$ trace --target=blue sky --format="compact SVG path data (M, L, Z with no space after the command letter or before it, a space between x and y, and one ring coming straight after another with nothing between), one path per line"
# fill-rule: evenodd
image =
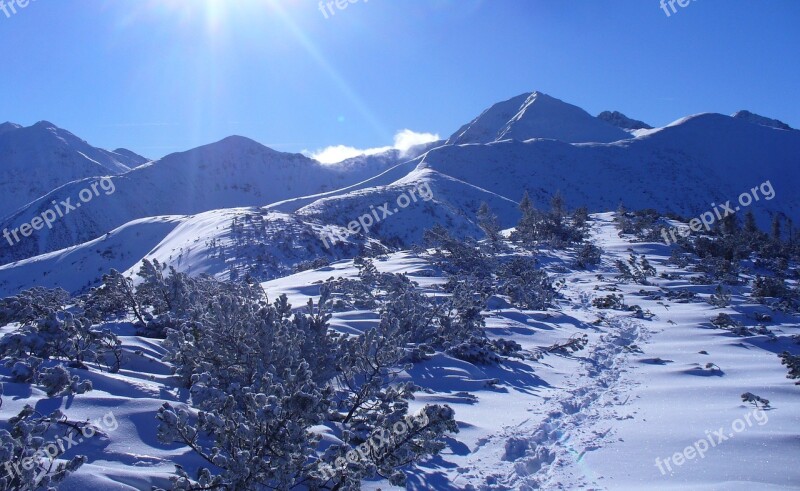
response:
M103 148L126 147L152 158L240 134L282 151L317 150L334 145L370 148L392 145L397 132L405 129L447 136L491 104L536 89L596 113L610 108L658 126L695 112L732 112L745 108L800 127L800 56L800 3L796 0L696 0L667 17L657 0L359 0L332 14L314 0L33 0L8 17L0 10L0 119L27 125L46 119Z

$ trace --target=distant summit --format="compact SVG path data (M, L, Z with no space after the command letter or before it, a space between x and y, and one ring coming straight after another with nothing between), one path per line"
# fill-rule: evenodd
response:
M795 130L791 126L779 120L765 117L746 110L741 110L732 115L734 118L743 120L755 124L783 130Z
M594 117L579 107L569 104L540 92L534 92L521 95L492 106L471 122L462 127L450 137L447 143L457 145L461 144L488 143L511 139L523 141L536 138L557 140L569 143L595 142L606 143L631 138L630 134L611 124Z
M625 130L653 129L653 127L641 121L630 118L618 111L604 111L597 116L597 118Z

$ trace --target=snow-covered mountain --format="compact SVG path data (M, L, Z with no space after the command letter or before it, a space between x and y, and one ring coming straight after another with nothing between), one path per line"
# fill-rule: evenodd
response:
M182 215L181 221L215 222L196 237L158 228L145 255L157 254L161 261L187 271L186 249L194 250L189 270L227 277L247 266L203 259L213 257L211 246L225 239L232 222L245 223L255 214L272 223L269 233L250 237L254 244L279 241L297 231L305 248L324 257L344 257L348 254L320 249L326 230L342 230L364 215L375 213L387 202L387 213L369 227L368 233L341 234L358 243L377 239L387 246L408 246L419 241L424 230L440 222L460 237L481 235L474 216L482 202L488 203L504 227L512 227L518 219L517 203L526 190L538 207L547 207L550 197L559 190L570 207L587 206L591 212L605 212L623 204L630 209L652 208L692 218L730 200L735 207L738 196L769 180L775 192L774 199L762 199L749 206L764 227L775 213L800 221L800 202L793 190L800 187L800 174L795 170L800 148L800 132L782 131L744 119L715 114L701 114L684 118L662 128L640 131L636 137L554 98L537 92L495 105L444 144L438 142L422 148L423 154L408 161L397 151L351 159L336 165L323 165L302 155L277 152L240 136L164 158L111 178L116 192L103 195L18 244L0 249L0 264L27 258L33 259L0 269L0 283L19 288L33 277L55 274L64 253L89 255L97 252L96 240L138 224L149 217ZM94 179L84 179L59 188L16 213L0 227L14 229L46 210L53 201L75 196ZM533 130L547 122L569 140L607 128L628 138L607 142L572 142L545 138ZM314 256L310 254L282 254L273 249L259 252L260 260L275 266L262 270L268 277ZM452 144L506 118L489 143ZM432 196L400 209L396 200L425 186ZM76 285L84 285L100 276L93 270ZM129 268L138 262L137 254L126 255ZM155 247L162 240L172 244L168 249ZM111 247L126 249L124 240Z
M4 217L21 207L60 186L75 180L88 177L122 173L146 162L147 159L125 149L119 149L112 152L95 147L66 130L60 128L44 120L27 128L8 122L0 125L0 166L3 172L3 178L0 184L0 217Z
M625 130L653 129L653 127L644 122L627 117L625 114L617 111L605 111L599 114L597 118Z
M569 143L592 142L610 142L631 138L630 134L606 122L592 116L582 109L540 92L533 92L520 95L506 101L495 104L469 123L463 126L448 139L447 143L453 145L479 143L490 143L507 139L524 140L536 138L553 139Z
M653 208L665 213L674 212L690 218L713 209L712 203L721 204L731 199L733 207L740 195L767 181L774 186L775 197L761 200L749 206L763 226L767 226L772 215L782 213L796 220L800 219L800 198L792 191L800 186L800 174L795 170L800 148L800 134L775 130L718 114L702 114L686 118L637 138L613 143L571 144L554 140L502 141L484 145L447 145L433 149L404 167L416 164L416 169L392 184L365 188L323 198L298 210L299 214L345 226L375 206L394 200L408 188L428 182L435 198L424 206L411 206L375 227L371 232L382 238L408 245L419 240L424 229L437 222L445 224L459 234L478 234L473 215L483 200L494 208L503 226L512 227L518 218L514 204L528 191L537 206L547 207L552 195L559 190L571 207L586 206L592 211L615 209L622 204L631 209Z
M794 128L779 120L766 117L756 114L746 110L742 110L733 114L733 118L741 119L752 123L783 130L793 130Z
M0 249L0 263L27 258L92 240L132 220L163 215L189 215L217 209L265 205L283 200L337 189L368 179L393 162L397 155L393 154L366 159L353 159L337 165L324 165L303 155L278 152L247 138L234 136L185 152L172 154L109 179L114 192L104 193L58 220L51 230L44 229L13 246ZM60 202L70 198L74 204L81 190L89 188L96 178L88 178L74 181L54 190L29 204L3 221L0 228L14 230L52 207L52 201Z

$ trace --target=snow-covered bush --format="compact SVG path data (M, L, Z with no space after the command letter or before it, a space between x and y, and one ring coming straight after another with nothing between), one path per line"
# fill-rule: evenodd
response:
M779 355L779 356L783 365L787 366L789 372L786 378L795 379L800 379L800 355L793 355L785 351ZM800 380L795 384L800 386Z
M574 263L574 267L581 269L587 269L600 263L602 255L602 250L594 244L588 243L584 244L578 249Z
M84 316L97 322L106 320L110 317L115 317L133 314L141 324L146 324L143 315L143 310L136 296L136 292L131 279L125 277L116 270L112 269L109 273L103 276L103 286L91 290L83 299Z
M572 244L581 243L586 237L588 230L588 214L585 208L579 208L572 216L568 216L563 198L560 193L556 193L551 200L551 208L549 212L543 212L535 209L526 191L520 204L521 217L511 238L527 248L534 248L541 245L545 245L555 248L564 248Z
M214 465L193 478L181 470L173 479L175 489L290 489L307 486L313 489L358 489L361 478L385 475L398 483L403 480L399 468L442 448L441 436L456 427L451 418L438 420L423 433L430 440L423 445L416 439L398 441L380 460L366 460L326 474L341 454L346 455L377 432L386 432L407 415L408 403L416 387L394 380L403 369L411 330L401 328L402 320L386 311L379 326L358 336L341 336L328 329L331 292L326 284L321 287L321 298L315 305L310 301L305 312L294 311L284 295L269 305L258 289L228 284L205 285L213 279L200 279L189 285L193 306L179 329L170 331L164 346L169 350L165 360L172 363L184 384L191 389L193 409L166 404L159 413L159 436L163 442L182 442ZM365 262L359 281L397 291L414 291L411 282L393 275L382 276ZM316 448L318 438L312 427L328 424L342 440L319 457Z
M24 326L0 339L0 357L7 363L26 359L31 355L45 360L50 359L67 361L71 367L86 368L85 363L95 363L106 366L111 371L119 370L121 360L120 340L107 329L93 327L90 321L84 318L77 318L70 312L50 312L47 316Z
M63 310L70 297L68 293L62 289L56 289L50 290L39 286L22 292L14 296L0 299L0 326L15 322L22 324L30 323L58 311Z
M49 397L62 396L66 396L85 393L93 389L92 384L89 380L81 380L77 375L73 376L61 365L50 368L45 368L39 371L38 376L38 384L44 387Z
M0 468L5 470L0 477L0 491L11 491L22 490L35 491L56 489L56 485L86 462L86 456L76 456L67 462L57 462L52 460L61 453L57 445L53 441L54 434L53 425L67 425L75 427L76 423L69 422L63 414L57 410L48 416L40 415L31 405L27 405L18 415L9 419L9 429L0 429ZM2 395L2 387L0 383L0 395Z
M517 357L522 358L521 352L522 348L518 343L510 340L493 340L483 337L473 337L463 342L448 348L446 352L452 356L471 363L481 365L489 365L502 363L506 357Z
M553 352L565 354L572 354L585 348L588 344L588 335L584 334L575 334L567 341L555 344L548 348L547 352L553 353Z
M603 297L599 297L592 300L592 306L601 309L626 310L627 308L624 302L624 296L621 294L616 294L612 293Z
M718 308L724 308L730 305L731 301L731 292L728 290L723 288L721 284L717 286L715 291L709 298L708 303Z
M556 291L551 280L545 271L540 270L535 267L535 262L532 258L520 257L515 257L498 269L498 288L499 292L509 296L511 303L520 308L532 310L545 310L551 305L556 296Z
M438 266L449 274L463 276L470 276L483 278L490 277L496 268L496 261L493 255L485 254L472 239L457 239L451 236L448 230L439 224L432 228L425 231L423 238L426 247L433 249L432 256L434 264Z
M638 257L631 253L626 263L621 260L615 262L616 266L620 273L617 278L623 282L633 282L644 285L649 285L648 277L657 275L656 269L652 266L644 255Z
M749 402L753 404L757 407L761 404L761 406L765 408L770 407L770 403L769 400L760 397L756 395L749 392L746 392L741 395L742 402Z

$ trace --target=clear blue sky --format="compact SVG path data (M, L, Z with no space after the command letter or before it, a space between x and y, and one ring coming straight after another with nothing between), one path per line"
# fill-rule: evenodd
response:
M656 0L359 0L325 19L316 0L34 0L9 18L0 11L0 119L27 125L45 119L73 132L97 146L112 148L123 146L153 158L239 133L282 151L314 150L338 143L363 148L391 145L395 132L405 128L447 136L492 103L537 89L593 112L615 109L658 126L697 112L731 112L744 108L800 126L800 0L695 0L668 18Z

